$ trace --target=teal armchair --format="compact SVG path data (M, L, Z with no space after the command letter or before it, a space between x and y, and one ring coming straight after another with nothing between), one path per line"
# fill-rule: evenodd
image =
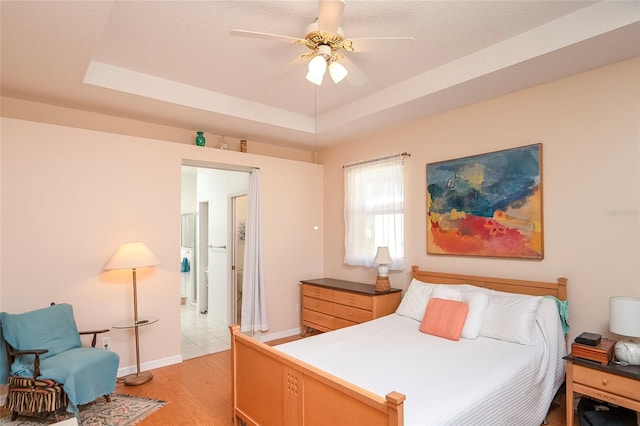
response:
M78 413L78 406L92 401L101 396L106 397L109 401L109 395L114 392L119 361L119 356L115 353L95 346L98 333L107 332L109 329L86 332L78 332L71 304L57 304L49 307L20 314L0 313L0 319L10 365L8 382L9 386L5 407L12 412L12 421L16 418L19 412L43 413L52 412L65 408L67 412ZM92 347L83 347L80 338L80 334L93 334Z

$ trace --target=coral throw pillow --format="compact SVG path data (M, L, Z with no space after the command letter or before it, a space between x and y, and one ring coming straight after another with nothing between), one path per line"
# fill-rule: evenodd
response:
M461 334L468 312L468 305L463 302L452 300L436 298L431 298L428 303L423 320L420 327L421 332L456 341L460 339Z

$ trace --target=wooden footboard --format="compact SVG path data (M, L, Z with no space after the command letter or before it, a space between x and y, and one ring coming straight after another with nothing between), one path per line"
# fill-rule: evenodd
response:
M318 425L359 424L387 426L403 426L403 405L405 396L397 392L391 392L383 398L291 357L269 346L241 334L238 325L230 325L232 360L232 395L234 419L239 419L251 426L265 426L298 425L313 426Z

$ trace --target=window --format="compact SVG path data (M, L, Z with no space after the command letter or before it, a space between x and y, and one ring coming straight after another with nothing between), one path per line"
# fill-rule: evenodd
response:
M377 160L345 166L345 264L373 267L378 246L388 246L393 262L388 268L394 270L404 269L404 214L403 207L404 193L403 154Z

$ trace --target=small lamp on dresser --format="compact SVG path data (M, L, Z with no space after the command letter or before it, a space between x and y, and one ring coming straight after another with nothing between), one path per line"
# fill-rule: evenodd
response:
M615 356L618 361L631 365L640 365L640 340L634 338L640 338L640 298L635 297L617 296L612 296L609 300L609 306L610 322L609 329L613 333L631 338L619 340L615 346Z
M392 263L392 260L389 251L388 247L378 247L376 256L373 262L379 265L378 270L378 274L376 282L375 289L377 292L390 291L390 284L388 276L389 274L389 270L388 265Z

